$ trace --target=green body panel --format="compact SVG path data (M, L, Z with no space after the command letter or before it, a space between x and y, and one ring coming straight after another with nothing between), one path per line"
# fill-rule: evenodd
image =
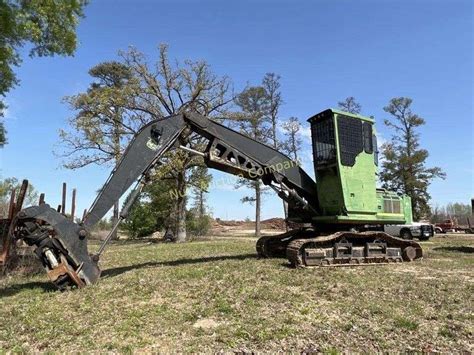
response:
M400 224L413 222L410 197L381 189L376 188L377 156L376 135L373 119L336 110L329 109L310 118L313 142L313 150L318 199L320 214L312 218L316 224L324 223L337 224Z

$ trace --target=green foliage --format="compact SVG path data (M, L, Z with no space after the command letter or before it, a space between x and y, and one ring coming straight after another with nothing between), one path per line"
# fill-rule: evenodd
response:
M431 197L428 192L428 188L432 180L436 178L445 178L445 173L438 167L426 168L426 160L429 154L427 150L420 148L419 138L419 134L416 129L424 125L425 120L411 111L412 98L398 97L391 100L384 110L392 115L392 120L385 119L384 124L394 130L391 141L383 145L382 149L382 153L385 159L382 163L382 170L380 174L380 178L383 187L389 189L409 195L411 197L414 220L417 220L430 214L430 208L428 204Z
M174 198L169 192L175 187L172 181L168 180L156 180L146 187L142 194L140 200L136 201L132 207L127 218L122 225L123 229L129 233L131 238L139 238L147 236L158 230L165 229L171 225L174 218L173 207ZM129 197L124 202L125 205Z
M236 119L240 130L245 134L250 137L261 142L268 142L271 135L270 129L267 124L268 122L267 113L269 109L269 104L267 92L261 85L248 88L238 95L234 102L241 108L242 112Z
M4 144L6 144L6 131L4 126L4 122L0 121L0 147L3 147Z
M136 202L135 205L130 212L128 219L123 223L123 227L129 234L130 238L139 238L148 236L160 228L159 227L152 209L148 203L144 202Z
M0 4L0 22L1 26L0 37L0 90L0 96L4 96L13 87L19 82L12 67L20 65L21 61L19 49L27 44L31 45L29 52L30 57L37 56L72 55L76 49L77 41L75 31L79 18L83 16L83 10L88 0L30 0L26 1L16 0L2 0ZM0 110L6 106L0 101Z
M65 150L59 154L65 159L63 164L67 168L74 169L83 167L92 164L116 163L133 135L146 121L142 120L140 116L125 108L136 93L134 85L133 75L129 67L116 61L101 62L89 70L89 74L92 78L92 82L86 92L81 93L71 96L65 97L64 101L77 113L69 120L69 130L60 130L61 147Z
M417 329L419 327L418 323L407 318L398 316L400 317L396 317L394 321L395 326L399 328L402 328L413 331Z
M197 215L192 212L194 211L188 211L186 218L186 226L187 230L191 235L196 236L202 236L207 235L211 227L211 223L212 219L209 215Z
M435 205L432 209L432 215L430 219L432 223L438 223L448 219L452 219L456 220L460 224L467 224L467 218L470 218L472 214L471 209L471 205L462 203L454 202L456 203L449 203L445 206L440 207ZM471 218L472 223L474 222Z
M338 109L339 109L343 111L355 114L359 114L361 111L361 105L356 101L355 97L351 96L349 97L348 97L343 101L338 102Z

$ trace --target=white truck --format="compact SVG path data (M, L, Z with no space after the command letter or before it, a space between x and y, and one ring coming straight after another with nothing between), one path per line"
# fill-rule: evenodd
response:
M414 222L410 224L390 225L384 225L384 231L392 236L399 237L403 239L410 239L417 238L420 240L427 240L434 235L434 229L432 225L428 223Z

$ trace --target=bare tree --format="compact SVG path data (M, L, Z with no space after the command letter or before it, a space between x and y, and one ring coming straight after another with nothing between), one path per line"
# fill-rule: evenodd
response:
M188 111L197 112L205 116L216 119L225 115L227 109L233 101L230 79L225 76L220 77L213 73L208 63L204 61L185 60L183 64L177 61L172 65L169 59L167 45L161 45L159 49L159 58L156 64L151 67L142 53L134 49L120 53L127 66L131 68L134 76L138 81L138 88L137 93L129 103L128 109L141 113L153 119ZM170 179L175 181L176 187L175 203L176 219L175 231L177 242L186 241L186 228L185 219L186 211L187 187L197 185L193 167L204 166L203 158L196 156L191 156L182 151L175 151L168 154L165 158L170 164L163 164L157 173L157 178ZM188 143L196 150L206 142L193 134Z
M298 161L298 153L301 148L302 140L300 136L301 125L299 121L296 117L290 117L287 121L282 124L282 129L283 129L286 140L283 140L282 147L286 154L288 154L293 160Z
M119 81L120 85L107 76L99 76L99 83L94 83L87 92L66 99L78 113L70 122L70 130L61 132L61 142L67 150L61 154L67 159L66 166L72 168L78 168L92 163L101 164L111 161L117 156L119 142L122 151L136 131L144 124L152 120L188 111L197 112L212 119L225 115L225 110L233 103L231 84L228 77L215 75L206 61L186 60L182 63L175 61L173 65L168 57L168 45L160 45L158 61L151 66L144 55L134 48L119 53L123 62L115 64L127 75L127 80ZM185 221L186 209L187 187L197 185L194 167L205 166L201 157L191 156L182 151L174 151L163 157L168 164L163 164L156 172L155 178L171 180L175 183L174 210L172 214L176 216L174 226L177 241L186 241L186 226ZM188 142L192 147L198 148L206 142L193 134Z
M279 145L277 134L278 116L280 107L283 103L280 90L280 76L274 73L266 73L262 81L262 86L265 90L267 95L268 104L267 111L268 119L271 125L271 141L274 148L277 149Z
M271 125L271 140L274 148L277 149L279 148L280 144L277 133L277 128L279 116L279 110L283 102L281 93L280 88L280 76L274 73L266 73L262 81L262 85L265 90L268 97L268 110L267 114ZM286 201L282 201L283 208L285 220L286 221L288 214L288 210Z

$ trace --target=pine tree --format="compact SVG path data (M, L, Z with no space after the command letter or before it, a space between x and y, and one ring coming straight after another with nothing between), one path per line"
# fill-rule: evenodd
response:
M338 108L343 111L355 114L359 114L361 111L361 106L352 95L348 97L343 101L338 102Z
M235 100L236 104L241 108L242 112L236 119L241 132L253 139L263 143L271 141L271 128L269 128L268 112L269 108L269 102L266 90L260 86L250 87L243 91ZM237 187L245 186L252 188L255 192L253 196L245 196L242 200L243 203L255 204L255 233L256 237L260 237L260 224L261 204L263 189L262 184L260 180L253 180L239 179Z
M280 108L283 103L282 97L280 89L281 86L280 81L280 76L274 73L266 73L262 81L262 85L266 92L268 101L268 111L267 113L268 119L271 125L271 140L273 147L278 150L281 144L277 134L277 129L279 117L279 112ZM288 207L286 202L282 199L282 203L285 220L286 221L288 214Z
M428 204L431 197L428 192L428 188L432 180L436 178L445 178L445 173L438 167L426 168L426 160L429 155L427 150L420 148L420 135L416 129L426 124L424 119L411 111L412 98L398 97L390 100L389 105L383 109L392 115L392 119L385 119L384 124L395 131L390 141L382 146L382 152L384 159L382 163L382 170L380 174L380 178L383 187L389 189L409 195L411 197L414 220L417 220L430 214L430 208Z

